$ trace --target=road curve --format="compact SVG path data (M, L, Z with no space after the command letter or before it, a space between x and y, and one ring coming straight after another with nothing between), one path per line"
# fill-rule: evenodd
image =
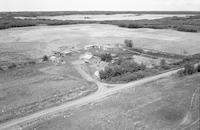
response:
M57 106L43 110L27 116L21 118L15 119L5 123L1 124L0 125L0 130L4 130L13 129L11 130L19 129L19 124L24 124L36 121L37 119L51 115L53 115L60 112L63 112L69 109L74 107L78 107L89 103L94 102L107 97L108 96L116 93L121 90L134 87L140 85L157 80L163 78L164 78L176 73L182 69L176 69L178 70L174 70L164 73L158 75L145 78L139 80L124 84L112 84L101 83L98 81L94 80L98 86L100 88L94 93L76 100L71 101L63 104L59 106ZM88 76L87 73L82 70L80 69L82 68L78 68L79 70L79 74L81 70L81 75ZM106 87L107 86L116 86L111 88L106 88ZM87 77L88 78L91 80L92 80L91 78ZM107 89L103 89L101 88L105 88Z

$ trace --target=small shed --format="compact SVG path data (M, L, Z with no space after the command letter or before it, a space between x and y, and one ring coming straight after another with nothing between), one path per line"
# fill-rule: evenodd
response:
M100 71L95 71L94 75L99 78L100 77L99 72Z
M62 52L64 56L68 56L67 55L69 56L73 53L70 51L66 50Z
M80 59L86 61L84 62L89 62L89 60L94 56L90 53L84 53L86 54L82 55Z

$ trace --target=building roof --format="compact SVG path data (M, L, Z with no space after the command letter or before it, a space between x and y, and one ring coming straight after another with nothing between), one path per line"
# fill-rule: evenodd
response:
M88 60L92 58L94 56L90 53L87 53L83 55L82 54L81 59L83 59Z

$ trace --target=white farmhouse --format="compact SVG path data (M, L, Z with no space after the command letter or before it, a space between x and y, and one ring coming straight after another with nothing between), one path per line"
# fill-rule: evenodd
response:
M83 61L88 63L89 61L93 56L91 53L86 53L80 57L81 61L82 59Z

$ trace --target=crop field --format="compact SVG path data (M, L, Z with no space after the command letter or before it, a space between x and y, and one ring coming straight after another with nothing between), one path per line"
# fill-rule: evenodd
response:
M102 101L85 105L85 106L64 112L61 116L55 118L48 121L44 121L25 129L26 130L30 130L34 129L41 130L53 130L57 129L76 130L119 130L131 129L138 130L172 130L176 129L199 130L199 106L199 98L200 94L199 91L195 92L199 87L199 83L200 74L195 75L186 77L178 77L175 75L171 77L163 79L140 86L122 91L107 98Z

